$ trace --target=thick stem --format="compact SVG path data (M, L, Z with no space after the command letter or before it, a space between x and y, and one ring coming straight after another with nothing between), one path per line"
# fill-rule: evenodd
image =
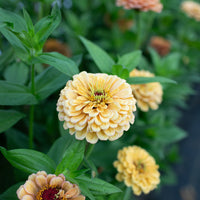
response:
M139 11L135 14L137 14L137 37L135 45L135 50L140 49L142 42L142 33L143 35L142 30L142 19L141 12Z
M86 149L85 152L85 158L88 159L92 152L95 145L93 144L87 143Z
M34 125L33 127L34 121L34 107L36 106L32 105L31 105L30 109L29 120L29 148L33 148L33 133ZM35 75L35 68L34 64L32 64L31 69L31 92L34 96L35 92L35 81L34 83Z

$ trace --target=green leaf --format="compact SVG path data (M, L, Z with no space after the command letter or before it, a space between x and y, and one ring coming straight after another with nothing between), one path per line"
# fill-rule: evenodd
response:
M66 83L70 78L70 77L62 73L53 67L48 67L48 68L38 75L35 79L35 93L40 100L47 98L50 95L66 84Z
M161 59L157 52L152 48L149 48L149 50L152 60L153 64L155 67L157 69L161 67L162 60Z
M57 27L60 24L61 20L61 14L59 9L57 5L55 5L51 13L51 15L41 19L35 26L36 35L35 36L37 39L39 44L40 42L42 46L46 40Z
M77 181L81 181L85 183L89 189L94 191L98 192L98 194L104 195L109 194L121 192L121 190L117 187L109 183L97 178L90 178L84 175L82 175L76 178Z
M13 12L8 11L1 8L0 9L0 22L8 22L12 24L13 28L13 30L17 31L18 32L22 32L20 31L26 30L26 23L24 19L19 15Z
M22 119L25 115L19 112L12 110L0 110L0 133L1 133L8 129L18 122L21 118Z
M176 84L176 81L163 77L157 76L153 77L129 77L127 80L128 83L131 84L144 84L154 82L167 83L171 83Z
M54 160L56 164L59 164L61 161L66 150L70 145L72 142L73 138L70 134L66 134L56 140L52 146L47 154L48 156Z
M48 173L54 173L55 169L55 164L52 159L51 159L45 154L34 150L24 149L19 149L11 150L7 151L5 148L1 147L0 146L0 150L4 156L10 163L13 166L25 172L30 173L35 173L38 171L44 170L45 171Z
M142 51L138 50L130 53L128 53L120 57L117 63L118 64L125 66L128 70L130 72L136 67L139 65L141 58L141 52Z
M175 126L173 127L171 127L156 129L156 139L163 143L167 144L177 142L181 140L187 136L187 133L183 130Z
M101 72L110 74L112 71L112 67L115 63L111 57L102 49L95 44L88 40L83 37L80 37L81 40L85 46L92 57L94 61L100 70Z
M27 28L29 32L33 37L34 35L34 27L31 19L29 14L28 13L25 9L23 9L24 19L25 19Z
M27 60L26 59L28 55L28 52L21 41L20 40L16 35L15 33L5 27L3 28L1 28L0 31L3 35L9 42L13 47L17 56L23 60Z
M4 81L0 81L0 105L30 105L38 103L36 97L32 94L30 93L29 88L26 87L21 85L12 83L10 82Z
M14 63L14 64L6 68L5 73L4 71L4 76L6 80L11 82L21 84L25 84L28 79L29 71L28 67L23 63L21 62L17 62L19 63Z
M39 55L36 59L37 60L41 63L44 63L50 65L54 67L58 70L67 75L71 77L72 76L78 73L79 73L78 67L77 67L76 63L72 60L61 54L56 52L51 52L49 53L43 53Z
M95 200L95 198L92 193L88 188L88 185L83 181L79 181L78 184L83 195L87 196L90 200Z
M113 65L112 70L112 74L116 75L123 79L127 79L129 77L129 73L128 69L125 68L121 65L116 64L118 65Z
M0 195L0 200L18 200L17 194L16 192L19 187L25 183L23 182L19 183L18 183L12 186Z
M28 135L21 132L15 129L11 128L12 129L7 130L5 134L6 135L7 147L9 149L25 148L29 148L29 140Z
M59 165L57 166L56 170L56 174L59 174L65 171L66 169L70 171L73 171L77 169L81 163L84 157L85 147L86 142L85 141L81 141L74 139L70 145L66 150L64 154L63 158Z

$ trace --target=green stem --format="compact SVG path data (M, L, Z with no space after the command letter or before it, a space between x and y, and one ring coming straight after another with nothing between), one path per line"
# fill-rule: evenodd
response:
M31 105L30 109L29 120L29 148L31 148L32 150L33 146L33 132L34 126L33 128L34 118L34 107L36 106L32 105ZM35 68L34 64L32 64L31 69L31 92L34 96L35 94L35 80L34 82L35 76Z
M138 50L136 49L140 49L142 42L142 33L143 35L142 30L142 18L141 14L142 14L139 10L137 14L136 12L137 16L137 37L135 45L135 49Z
M88 159L92 152L95 145L93 144L87 143L85 154L85 158Z

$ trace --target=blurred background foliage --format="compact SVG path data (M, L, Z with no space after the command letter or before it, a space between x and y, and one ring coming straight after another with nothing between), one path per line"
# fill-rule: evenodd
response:
M0 0L0 7L22 16L24 7L29 14L34 24L42 18L50 14L53 6L57 3L61 11L61 22L49 37L55 39L63 45L61 49L52 49L44 46L44 50L49 51L58 51L64 54L62 51L68 52L66 56L71 57L79 66L80 71L84 70L95 73L99 71L79 39L80 35L94 42L116 59L116 55L120 56L133 50L142 49L142 57L137 68L147 70L152 72L159 76L163 76L177 81L177 84L163 84L164 95L163 101L158 110L155 111L143 112L138 109L135 123L122 138L113 142L98 142L90 158L90 162L85 164L100 177L109 182L117 184L114 178L116 172L112 164L116 159L117 151L122 147L135 144L145 148L156 160L160 167L162 181L160 187L164 185L177 183L176 175L173 170L173 164L180 161L178 142L187 136L186 132L177 126L182 110L188 108L187 100L190 95L195 95L193 88L194 84L200 81L199 72L200 29L199 22L185 15L180 8L182 0L163 0L164 9L160 14L149 12L139 13L133 10L126 10L115 6L115 0L83 0L79 1L67 0L27 0ZM47 153L49 149L56 139L65 133L57 117L57 113L55 107L59 94L59 89L65 85L67 78L59 74L58 78L59 82L49 95L41 98L40 103L36 105L35 110L34 133L34 148L42 152ZM30 65L17 57L12 46L8 42L1 33L0 38L0 79L26 86L30 83ZM0 144L8 149L24 148L28 148L28 132L29 126L28 117L25 117L12 127L0 135L1 139ZM0 192L4 191L11 185L23 180L27 175L11 167L2 155L0 162L1 170L0 179L5 181L1 182ZM163 37L170 42L170 52L166 55L162 56L150 45L150 41L153 36ZM29 105L22 106L1 106L1 109L13 109L21 112L28 116L29 110ZM37 63L35 68L36 72L36 80L40 80L41 75L50 66ZM49 77L50 80L53 73L57 73L55 70ZM109 197L110 200L114 199L114 197Z

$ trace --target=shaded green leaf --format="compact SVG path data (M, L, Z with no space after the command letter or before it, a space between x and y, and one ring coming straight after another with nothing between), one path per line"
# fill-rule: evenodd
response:
M80 37L81 40L85 46L92 57L94 61L100 70L101 72L108 73L108 74L112 72L112 66L116 63L113 60L105 51L95 44L88 40L83 37Z
M72 76L78 73L79 73L78 67L77 67L76 63L72 60L63 55L56 52L51 52L49 53L43 53L39 55L36 59L37 60L41 63L44 63L50 65L54 67L58 70L67 75L71 77Z
M21 62L17 63L15 63L12 65L6 68L5 73L4 71L4 76L6 80L11 82L21 84L25 84L28 79L29 71L28 67L23 63Z
M0 150L4 156L10 163L13 166L25 172L30 173L35 173L38 171L44 170L45 171L48 173L54 173L55 168L55 164L52 159L51 159L45 154L34 150L24 149L19 149L11 150L7 151L5 148L1 147L0 146Z
M76 178L77 181L81 180L79 181L84 181L85 185L87 185L87 187L91 190L98 192L98 194L104 195L109 194L121 192L121 190L117 187L109 183L97 178L90 178L84 175L82 175Z
M129 73L128 69L125 68L121 65L113 65L112 70L112 74L116 75L123 79L127 79L129 77Z
M92 193L88 188L88 185L83 181L79 181L78 184L83 195L87 196L90 200L95 200L95 198Z
M141 52L142 51L138 50L130 53L128 53L120 57L119 58L118 62L116 63L124 66L128 69L129 73L130 72L136 67L139 65L141 58Z
M70 77L62 73L53 67L48 67L48 68L38 75L35 79L35 93L39 99L44 99L46 98L60 88L66 84L66 83L70 78Z
M0 133L1 133L8 129L18 122L21 119L25 116L24 114L13 110L0 110Z
M81 163L84 157L85 147L86 142L84 141L79 141L75 139L74 139L70 145L66 150L64 154L63 158L59 165L57 166L56 170L56 174L59 174L65 171L66 169L70 171L73 171L77 169Z
M0 105L29 105L36 104L37 102L37 100L35 96L31 93L30 94L29 88L28 88L24 86L6 81L0 81Z
M0 195L0 200L18 200L17 194L16 192L19 187L25 183L23 182L19 183L18 183L12 186Z
M142 84L154 82L167 83L171 83L176 84L176 81L163 77L157 76L153 77L129 77L127 80L128 83L131 84Z
M73 138L70 134L66 134L56 140L52 146L47 154L48 156L54 160L56 164L59 164L61 161L66 150L70 145L72 142Z

